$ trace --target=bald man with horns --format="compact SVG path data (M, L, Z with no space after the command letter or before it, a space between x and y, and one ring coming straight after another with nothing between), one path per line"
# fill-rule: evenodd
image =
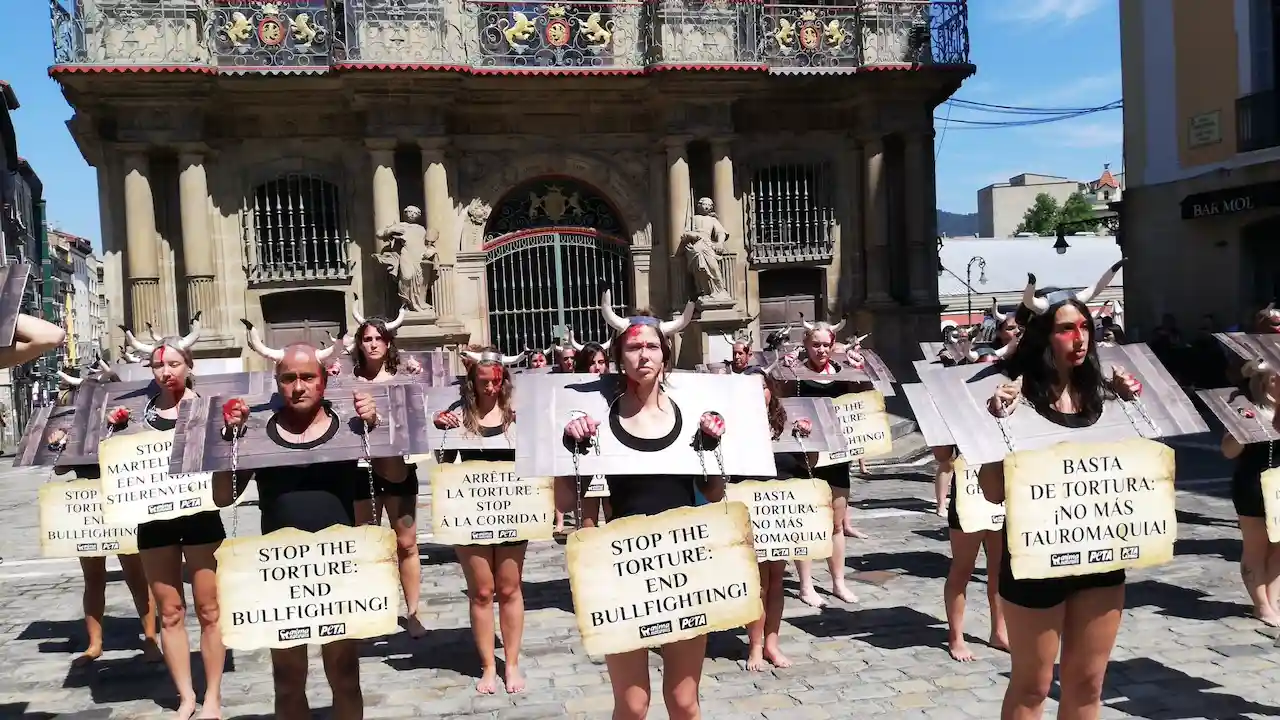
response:
M220 503L231 503L236 486L243 487L251 478L257 481L263 535L286 527L314 533L335 525L353 526L370 522L373 514L370 479L355 460L305 465L301 464L244 471L214 473L214 492ZM319 350L307 344L293 344L279 351L266 346L251 326L249 347L275 364L275 376L282 405L266 431L271 440L285 449L307 450L320 446L335 436L343 423L324 400L328 377L324 367L335 346ZM332 716L337 720L358 720L363 717L363 698L360 684L358 640L340 640L321 646L324 670L333 695ZM305 691L308 669L307 646L271 650L275 696L275 714L282 720L310 720L311 714ZM225 440L243 432L250 412L243 400L233 398L222 407ZM393 483L404 482L408 470L401 457L372 459L371 464L379 476ZM372 428L380 421L373 398L365 392L354 392L356 414Z

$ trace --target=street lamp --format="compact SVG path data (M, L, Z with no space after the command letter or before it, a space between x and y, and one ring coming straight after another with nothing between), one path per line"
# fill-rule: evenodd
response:
M979 267L980 272L979 283L984 284L986 283L985 271L986 263L985 259L980 256L974 256L969 261L966 268L967 311L967 324L972 325L972 295L973 291L971 278L973 268L975 264Z
M1061 229L1059 229L1057 235L1057 239L1053 247L1054 251L1059 255L1064 255L1070 246L1067 241Z

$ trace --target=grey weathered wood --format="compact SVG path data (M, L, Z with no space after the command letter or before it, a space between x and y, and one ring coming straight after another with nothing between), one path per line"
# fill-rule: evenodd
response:
M505 433L492 437L482 437L471 433L462 427L445 430L435 427L434 416L444 410L462 416L461 385L438 388L427 388L425 398L425 411L423 417L427 442L434 451L469 449L510 450L514 448L517 438L516 423L510 425ZM568 377L567 374L525 375L521 381L512 381L513 404L518 399L533 378Z
M28 263L18 263L0 267L0 348L11 348L15 343L16 326L31 268Z
M923 383L902 384L903 391L912 409L915 421L928 447L947 447L955 444L954 438L941 413Z
M935 370L922 375L921 380L967 461L973 464L997 462L1013 451L1042 449L1058 442L1103 442L1135 437L1158 438L1207 432L1207 426L1181 390L1144 345L1127 345L1106 349L1098 355L1107 375L1111 365L1119 365L1143 383L1143 395L1135 401L1108 400L1099 421L1089 428L1066 429L1045 419L1024 402L1020 403L1006 420L1004 432L1000 422L987 411L986 404L998 385L1009 381L998 364L973 364ZM1011 439L1012 447L1006 442L1005 431Z
M847 441L839 424L831 398L815 397L780 398L781 404L786 412L787 420L782 435L773 441L773 453L789 452L846 452L848 448ZM812 427L811 433L808 437L800 438L791 433L791 424L802 418L810 420Z
M1280 334L1267 333L1263 334L1234 332L1236 333L1215 333L1214 337L1240 357L1247 361L1262 358L1273 368L1280 368Z
M365 390L377 404L381 423L368 433L368 455L363 444L364 425L355 414L353 393L341 392L326 397L339 422L338 434L319 447L303 450L281 447L267 435L266 427L283 404L276 393L248 396L232 394L201 397L182 409L187 422L180 421L175 431L175 451L182 450L170 458L170 473L230 471L233 442L222 439L221 407L227 401L238 396L250 407L250 416L244 436L237 441L237 465L240 470L372 458L393 457L430 452L421 418L421 405L414 406L414 397L420 404L424 386L415 384L371 384Z
M109 429L106 422L107 412L116 407L124 407L130 411L130 419L126 427L115 429L111 435L124 435L144 432L150 429L143 420L146 408L159 392L159 386L152 379L125 382L105 383L95 387L89 408L86 447L94 447L107 437ZM262 372L221 374L193 377L195 392L200 395L225 394L255 395L274 390L275 381L270 373Z
M921 342L919 345L924 358L931 361L936 360L945 347L944 343L940 342Z
M681 409L682 423L677 442L661 452L647 453L627 449L614 435L608 422L610 406L618 391L619 375L546 375L522 387L516 398L517 416L520 420L516 445L516 473L521 476L570 476L574 474L574 457L566 446L563 429L571 417L584 412L600 422L599 452L577 455L580 475L702 475L703 465L695 448L700 416L707 411L719 412L725 418L726 432L721 441L722 468L712 451L702 452L706 473L756 477L774 477L776 469L765 408L762 384L754 377L738 375L725 376L688 372L668 375L666 395Z
M1223 424L1232 437L1242 444L1250 444L1259 442L1280 440L1280 433L1276 432L1270 419L1265 417L1243 392L1236 388L1223 388L1211 390L1202 390L1197 393L1211 411Z
M144 363L133 363L119 362L111 366L111 370L116 376L120 382L126 382L147 381L152 380L154 376L150 367Z
M803 348L798 348L793 352L785 353L782 361L773 366L771 373L776 379L785 381L812 380L824 382L836 381L862 383L870 383L886 397L894 396L896 392L893 386L897 381L885 363L874 351L864 348L859 351L864 359L863 369L858 369L849 364L843 356L833 356L831 362L839 371L833 374L818 373L809 368L796 353L803 352ZM764 367L770 367L778 358L779 353L774 351L762 351L758 353Z

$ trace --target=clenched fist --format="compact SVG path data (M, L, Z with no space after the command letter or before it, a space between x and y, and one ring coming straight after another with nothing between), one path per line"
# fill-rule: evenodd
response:
M423 368L420 362L415 357L408 357L404 362L402 366L407 374L415 375L423 373Z
M723 418L720 414L713 412L706 412L701 415L700 420L699 427L702 433L713 439L719 439L725 433L725 423Z
M1020 377L1016 380L1000 385L988 402L988 410L994 417L1006 417L1012 412L1021 396L1022 378Z
M1113 366L1111 385L1114 392L1123 400L1132 400L1140 396L1143 388L1143 384L1133 376L1118 366Z
M371 395L365 392L355 391L353 395L355 411L358 417L365 422L367 426L371 428L377 426L379 420L376 403Z
M584 413L570 421L565 427L564 434L579 443L589 440L598 434L599 423Z
M456 414L446 411L441 411L436 414L434 418L434 425L440 429L445 430L458 428L461 424L460 419Z
M794 421L792 429L793 434L799 437L809 437L812 432L812 422L807 418L801 418Z
M234 398L225 402L222 408L222 414L225 427L229 430L235 432L243 428L247 423L249 416L249 409L245 402L238 398Z
M129 410L122 406L118 406L107 412L107 421L110 426L121 426L126 424L130 421L131 414Z
M55 429L49 433L46 439L46 443L51 450L57 450L62 448L66 444L68 435L66 431L62 429Z

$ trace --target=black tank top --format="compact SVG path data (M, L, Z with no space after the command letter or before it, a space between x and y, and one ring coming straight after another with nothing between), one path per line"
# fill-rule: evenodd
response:
M612 475L607 478L610 494L610 504L616 517L652 515L676 508L693 506L696 502L694 489L696 483L702 480L700 476L686 475ZM673 445L681 437L683 428L683 415L678 405L673 400L671 404L675 418L671 431L661 438L640 438L630 434L622 426L616 410L617 403L610 409L609 418L610 428L618 442L630 449L642 453L661 451ZM707 452L708 460L714 465Z

